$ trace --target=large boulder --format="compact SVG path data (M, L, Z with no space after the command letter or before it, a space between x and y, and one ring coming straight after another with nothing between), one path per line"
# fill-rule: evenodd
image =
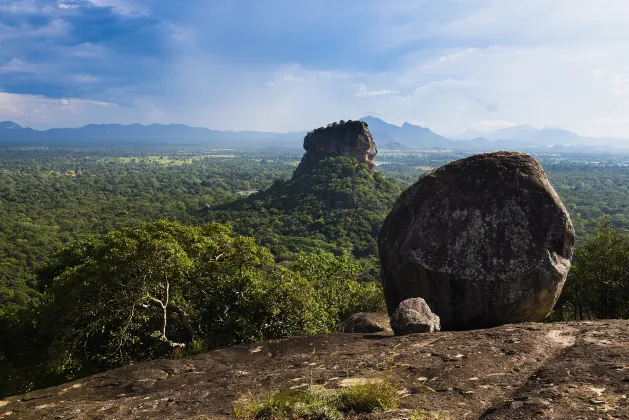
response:
M363 333L392 332L389 322L389 317L387 313L360 312L351 316L340 324L340 330L345 333Z
M377 152L376 145L370 132L366 124L361 121L349 121L336 124L331 124L326 127L321 127L310 132L305 136L303 146L306 151L300 163L295 171L294 176L298 176L310 172L319 161L325 158L330 157L342 156L356 158L359 162L366 163L372 170L375 166L375 160Z
M574 240L574 230L569 216L538 162L527 154L512 152L496 152L477 155L453 162L425 174L399 197L385 221L378 238L383 286L389 314L396 310L401 301L421 296L440 318L442 330L482 328L508 323L542 320L550 313L561 291L570 267Z
M440 318L432 312L426 302L421 298L413 298L402 301L398 307L393 313L390 319L390 325L395 335L405 335L415 333L420 333L440 331Z

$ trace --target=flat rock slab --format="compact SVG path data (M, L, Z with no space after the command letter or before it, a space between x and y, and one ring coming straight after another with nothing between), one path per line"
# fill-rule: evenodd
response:
M405 393L400 409L366 416L375 419L402 419L418 413L441 413L445 418L496 419L586 419L629 418L629 320L579 323L532 323L507 325L491 329L411 335L398 337L384 335L340 334L323 335L233 347L185 359L151 361L110 371L60 386L12 397L0 402L0 419L166 419L233 418L233 402L241 396L292 387L296 389L314 381L328 388L338 388L350 378L381 378L385 369L399 389Z

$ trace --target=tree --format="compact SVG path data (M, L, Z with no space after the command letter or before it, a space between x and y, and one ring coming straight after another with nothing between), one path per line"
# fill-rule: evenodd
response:
M620 232L607 217L598 220L597 235L586 238L575 251L573 259L573 264L568 276L563 292L557 304L554 316L558 318L587 319L629 318L629 235Z
M42 330L51 335L48 370L54 374L64 374L68 378L143 360L169 356L175 351L188 352L194 342L202 343L204 348L214 348L244 342L326 331L325 315L315 298L314 288L299 274L276 265L270 251L255 244L255 239L235 236L229 227L214 223L199 227L186 227L176 223L163 221L113 232L100 239L90 238L76 243L66 249L51 272L53 277L45 293L42 317Z
M290 267L308 280L316 292L316 299L322 307L327 317L326 322L329 330L335 330L341 322L353 314L365 311L369 312L385 310L384 296L380 284L373 282L360 282L356 281L371 267L364 267L348 255L336 256L330 253L300 255Z

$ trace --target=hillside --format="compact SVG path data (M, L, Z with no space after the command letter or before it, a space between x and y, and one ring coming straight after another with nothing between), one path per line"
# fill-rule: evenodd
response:
M233 223L236 232L258 238L262 244L268 247L281 259L290 259L291 254L323 249L337 253L349 251L359 258L375 254L377 248L375 239L386 214L402 190L401 186L370 167L375 159L375 144L372 140L362 146L366 151L360 152L356 138L363 131L353 131L350 137L338 136L339 127L330 127L325 131L331 134L322 145L321 140L315 140L310 144L310 136L306 137L304 144L306 152L302 161L291 179L284 181L278 180L267 190L253 194L245 199L211 209L206 214L207 220ZM360 154L366 160L370 150L373 155L370 161L359 162ZM345 125L361 124L357 122Z
M401 337L383 335L331 334L238 346L179 360L158 360L125 367L56 387L12 397L0 402L0 418L43 419L74 418L211 419L232 418L238 401L287 389L295 393L303 392L311 383L333 390L350 384L353 378L374 378L387 381L400 393L399 408L362 417L377 419L437 418L446 419L566 419L627 418L629 385L626 362L629 358L629 337L627 320L573 323L508 325L486 330L417 334Z
M268 190L254 194L243 200L209 210L206 215L207 220L231 222L238 233L256 237L277 255L287 257L291 254L317 249L339 252L346 249L359 257L373 255L376 250L376 236L389 208L402 191L402 187L377 171L372 173L366 165L350 158L337 157L325 159L317 164L312 172L286 181L276 181Z

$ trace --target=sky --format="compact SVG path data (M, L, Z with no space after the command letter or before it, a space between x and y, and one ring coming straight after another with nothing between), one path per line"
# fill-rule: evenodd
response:
M452 135L471 129L486 132L519 124L568 129L587 136L629 138L629 0L263 0L0 0L0 121L9 120L39 129L101 123L180 123L217 129L279 131L307 130L335 121L372 115L397 125L406 121L428 127L441 134Z

